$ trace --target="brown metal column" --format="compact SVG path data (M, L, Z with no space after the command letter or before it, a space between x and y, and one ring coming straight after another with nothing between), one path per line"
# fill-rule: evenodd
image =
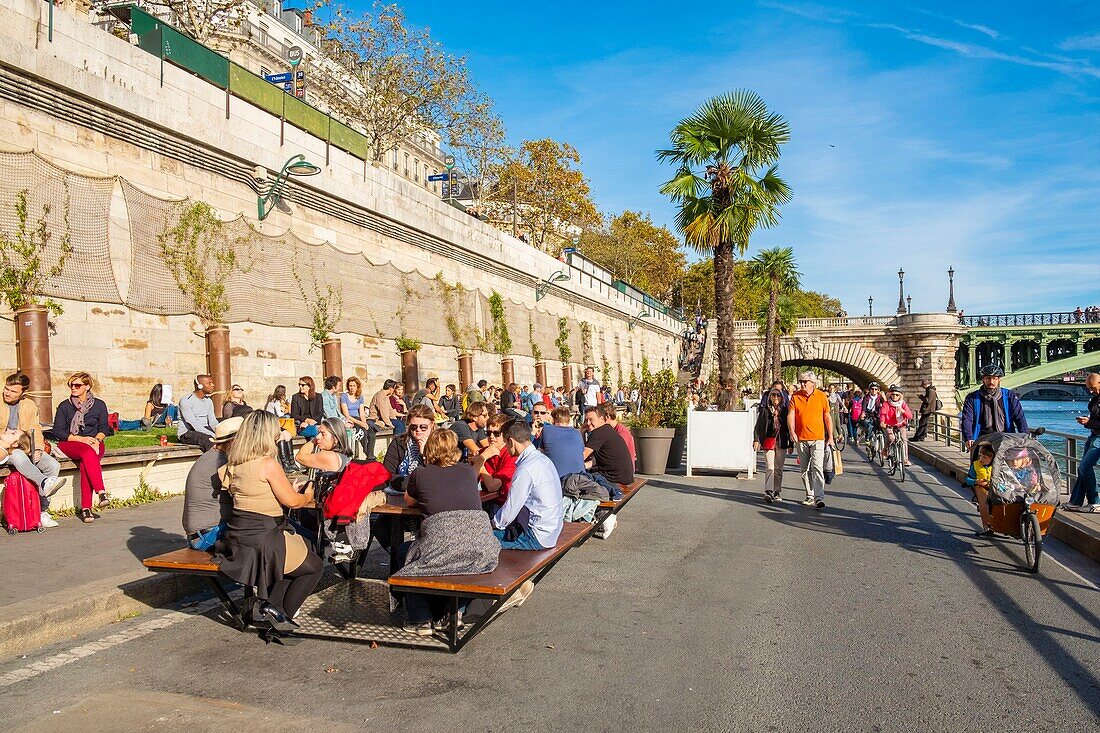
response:
M567 363L562 365L562 382L567 392L573 390L573 385L571 365Z
M535 376L535 381L541 385L546 386L546 364L543 362L539 362L535 364L536 378Z
M506 358L501 360L501 364L502 388L507 389L508 385L514 382L514 362L512 358Z
M464 394L467 389L473 381L472 358L472 354L462 354L458 357L459 367L459 382L460 394Z
M212 375L215 386L215 392L211 396L214 404L215 414L220 415L224 400L232 384L230 360L230 338L229 329L226 325L209 326L205 332L207 371Z
M37 404L42 421L51 422L54 414L50 373L49 331L48 326L48 310L42 305L31 305L17 310L15 314L15 333L17 353L17 368L30 378L28 396Z
M326 378L329 376L336 376L341 378L341 383L343 380L342 355L342 342L337 338L333 338L327 340L322 343L322 378Z
M407 350L400 353L401 361L402 381L404 386L406 395L413 396L420 390L420 384L418 368L418 352L415 350Z

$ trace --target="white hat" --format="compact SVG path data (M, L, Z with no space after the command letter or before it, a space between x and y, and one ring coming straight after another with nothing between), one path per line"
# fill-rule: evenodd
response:
M215 429L215 435L211 442L216 445L222 444L234 438L243 423L243 417L231 417L220 422Z

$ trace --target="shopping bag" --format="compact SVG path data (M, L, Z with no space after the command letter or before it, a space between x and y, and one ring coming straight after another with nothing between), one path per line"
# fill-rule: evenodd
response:
M833 449L834 459L835 475L839 476L843 474L842 454L838 449Z
M831 484L836 474L835 469L834 451L826 449L823 458L823 471L825 484Z

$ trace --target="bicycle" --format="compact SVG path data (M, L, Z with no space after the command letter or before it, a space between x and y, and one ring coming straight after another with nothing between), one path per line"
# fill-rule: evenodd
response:
M877 462L879 467L883 467L885 462L885 439L882 430L876 426L871 429L868 445L868 461L872 463Z
M837 449L842 452L845 448L847 437L847 426L839 419L834 419L834 443Z
M890 475L898 475L899 482L905 482L906 468L902 448L902 444L900 432L905 427L893 427L893 440L887 452L886 460L890 466L889 471Z

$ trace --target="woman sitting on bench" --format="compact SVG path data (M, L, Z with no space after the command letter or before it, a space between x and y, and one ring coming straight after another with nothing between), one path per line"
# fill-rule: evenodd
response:
M299 627L292 619L319 581L323 570L322 562L301 537L293 534L283 509L307 506L313 499L312 488L299 495L276 460L276 439L280 432L278 419L266 411L255 411L245 416L228 455L228 464L219 470L223 485L232 497L233 507L223 539L216 544L216 553L224 558L219 565L221 573L245 586L255 586L260 603L254 614L269 622L275 632L288 633Z

